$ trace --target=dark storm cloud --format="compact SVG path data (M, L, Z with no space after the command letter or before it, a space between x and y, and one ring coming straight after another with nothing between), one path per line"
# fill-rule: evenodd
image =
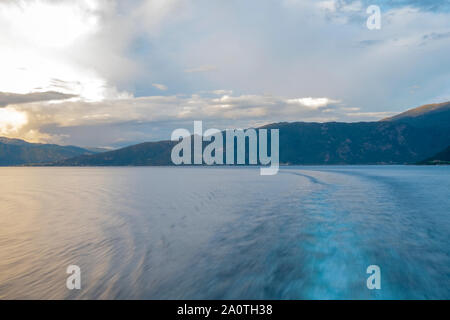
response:
M4 92L0 92L0 107L5 107L12 104L22 104L26 103L47 101L58 100L63 100L71 98L76 97L76 95L66 94L58 92L52 91L45 92L35 92L24 94L12 93Z

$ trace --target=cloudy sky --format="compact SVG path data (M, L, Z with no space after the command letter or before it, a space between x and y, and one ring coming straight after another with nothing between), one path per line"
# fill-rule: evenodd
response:
M20 138L30 141L91 146L116 147L144 141L169 139L172 130L181 127L192 128L193 120L203 120L206 128L246 127L281 121L373 121L423 104L450 100L450 0L392 0L388 1L338 0L92 0L0 0L0 136ZM366 23L370 15L366 11L371 4L381 8L381 30L368 30Z

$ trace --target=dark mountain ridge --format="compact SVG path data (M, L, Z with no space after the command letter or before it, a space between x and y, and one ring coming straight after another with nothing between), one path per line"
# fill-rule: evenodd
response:
M445 103L430 104L411 109L392 117L386 118L380 121L399 122L406 123L412 125L416 127L426 128L433 127L450 127L450 102L443 102Z
M171 165L171 151L176 142L168 141L162 141L158 142L147 142L115 150L92 155L83 155L76 157L55 162L53 165L62 166L124 166Z
M286 122L270 124L260 128L280 129L280 163L292 165L385 164L413 164L432 157L450 145L450 102L427 105L406 111L396 116L376 122L364 122L348 123L336 122L320 123L298 122L290 123ZM178 143L171 141L147 142L111 151L96 153L94 151L72 146L62 146L47 144L35 144L16 139L0 138L0 166L21 165L87 166L144 166L171 165L171 149Z
M418 164L425 165L441 165L445 164L446 165L450 165L450 144L446 149L425 160L418 163Z
M34 165L53 163L64 159L71 158L81 155L92 155L94 152L75 146L62 146L51 144L30 143L19 139L11 139L3 137L0 137L0 166Z
M291 123L271 124L265 128L280 128L280 162L288 164L335 164L404 164L413 163L435 153L450 141L450 130L441 128L417 128L405 123L373 122L343 123L336 122L324 123L301 123Z
M271 124L261 128L280 129L280 163L292 165L383 164L412 164L432 156L450 144L450 129L449 122L445 119L450 119L450 102L445 103L423 106L377 122L368 122L346 123L339 122L317 123L299 122L289 123L285 122ZM170 141L159 141L140 144L104 153L77 157L60 161L54 164L64 166L119 166L126 165L131 166L172 165L170 156L172 147L177 143Z

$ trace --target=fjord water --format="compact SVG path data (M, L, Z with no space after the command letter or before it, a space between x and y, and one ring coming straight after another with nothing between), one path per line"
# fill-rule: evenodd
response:
M275 176L260 176L257 168L175 168L163 167L129 168L0 168L0 298L75 299L133 299L441 299L450 299L450 167L382 166L334 166L330 167L285 167ZM66 267L73 264L81 267L81 290L66 289ZM366 285L368 265L378 265L381 269L381 290L369 290Z

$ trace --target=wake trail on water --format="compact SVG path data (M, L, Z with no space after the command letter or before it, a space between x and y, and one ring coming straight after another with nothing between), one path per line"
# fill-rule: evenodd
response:
M253 169L188 168L177 170L169 168L73 169L14 168L2 170L0 230L0 298L194 299L450 299L450 202L446 190L450 189L450 172L445 168L436 168L363 166L337 167L297 167L280 170L278 175L263 178ZM66 267L71 264L80 265L82 273L82 291L66 290ZM381 269L381 290L369 290L366 286L368 265L378 265Z
M368 259L365 250L361 247L356 231L358 226L351 217L351 212L339 204L340 195L349 181L344 181L338 176L327 172L302 170L292 173L306 178L315 183L315 188L308 194L299 194L299 205L300 209L308 219L308 223L301 232L307 234L306 241L300 238L299 244L303 249L308 257L304 268L307 272L307 285L299 291L303 299L332 299L363 298L369 297L366 292L365 283L365 263ZM360 183L357 179L351 182L354 187Z

